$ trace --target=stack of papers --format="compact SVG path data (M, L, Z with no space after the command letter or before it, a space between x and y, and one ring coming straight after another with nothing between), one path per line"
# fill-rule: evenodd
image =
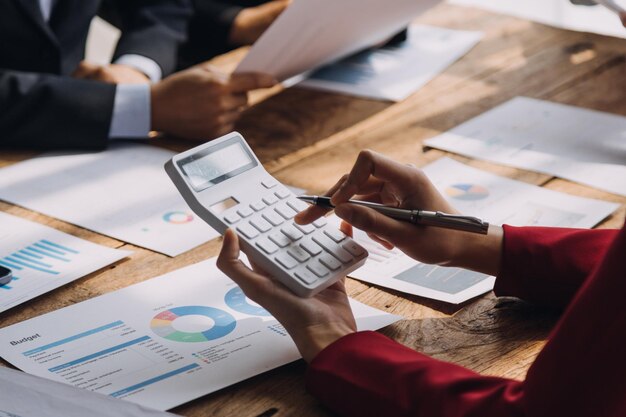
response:
M0 355L9 362L28 373L160 410L166 410L298 359L298 351L283 327L262 307L246 298L240 288L217 269L214 258L173 272L0 330ZM360 330L375 330L396 322L400 318L353 301L352 306Z

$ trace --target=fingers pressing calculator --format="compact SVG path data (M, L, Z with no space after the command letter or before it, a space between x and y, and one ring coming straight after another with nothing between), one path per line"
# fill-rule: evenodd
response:
M236 230L245 253L264 270L300 296L309 297L330 286L342 277L363 265L368 254L364 248L321 218L312 224L303 226L294 223L293 219L297 212L307 209L307 204L297 199L291 191L282 185L265 170L241 135L234 132L175 156L164 165L166 171L189 206L196 214L222 235L229 227Z

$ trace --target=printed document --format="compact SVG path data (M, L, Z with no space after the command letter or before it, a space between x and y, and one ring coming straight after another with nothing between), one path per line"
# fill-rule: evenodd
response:
M473 168L448 158L441 158L423 169L445 198L463 214L475 216L495 224L507 224L517 226L545 226L590 228L619 208L617 204L573 196L502 177ZM491 290L495 281L494 277L458 268L450 268L424 264L410 258L397 249L387 250L369 238L364 232L355 230L355 239L369 250L369 256L364 266L352 273L351 277L384 287L420 296L455 304L461 303Z
M518 97L495 108L437 137L424 141L425 145L497 163L549 174L626 197L626 117L528 98Z
M272 75L282 81L318 68L389 39L407 27L414 18L440 2L440 0L395 0L391 8L388 0L315 0L296 0L284 11L252 47L235 72L262 72Z
M46 314L0 330L0 356L20 369L35 375L160 410L166 410L298 359L298 351L283 327L262 307L248 299L237 285L217 269L214 258L108 294ZM353 301L352 304L359 329L375 330L396 322L400 318Z
M573 4L568 0L449 0L451 4L473 7L477 7L497 13L505 14L520 18L534 21L559 28L577 31L588 32L617 37L626 38L626 30L622 25L619 18L614 11L604 6L585 6ZM622 0L616 0L613 4L623 7L626 3ZM599 0L598 3L603 2L609 5L605 0Z
M84 390L77 389L64 384L33 376L16 370L0 367L0 417L112 417L174 417L174 414L151 410L141 406Z
M0 285L0 312L4 311L75 280L129 256L132 252L113 249L78 238L43 225L0 212L0 265L11 269L13 273L12 281L4 285Z
M364 51L339 62L317 70L298 85L329 91L338 92L361 97L394 101L401 101L421 88L474 47L482 37L482 32L463 31L420 25L414 25L409 28L407 40L399 44Z
M175 154L164 149L141 144L118 143L111 145L107 151L94 153L48 154L19 163L0 170L0 199L22 206L120 240L172 256L178 255L218 236L217 232L192 213L164 171L163 164Z

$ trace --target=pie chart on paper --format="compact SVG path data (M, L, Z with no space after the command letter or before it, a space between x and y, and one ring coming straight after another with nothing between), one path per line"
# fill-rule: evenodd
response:
M458 200L469 201L473 201L485 199L489 196L489 190L481 185L465 183L451 185L446 188L445 193L450 197Z
M236 326L236 320L232 315L223 310L206 306L183 306L166 310L154 316L150 324L152 331L156 334L171 341L180 342L205 342L221 338L232 332Z

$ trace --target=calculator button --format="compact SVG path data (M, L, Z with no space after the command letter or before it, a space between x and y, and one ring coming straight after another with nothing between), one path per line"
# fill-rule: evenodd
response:
M285 253L282 253L275 257L275 258L277 262L285 268L289 270L295 268L298 264L296 260L293 257L289 256Z
M278 202L278 198L274 195L273 194L269 194L265 196L261 199L268 205L272 205Z
M263 218L273 225L271 226L277 226L284 223L284 219L275 212L271 211L268 211L263 214Z
M278 183L276 180L272 179L267 179L262 181L262 184L265 188L270 189L276 186Z
M268 254L272 254L278 251L279 247L268 239L266 238L262 238L258 240L257 239L256 245L260 248L266 253Z
M275 207L275 211L279 214L284 218L288 220L293 218L297 213L291 208L283 204L279 205L280 206Z
M307 269L314 273L317 276L321 278L324 277L329 274L329 272L327 268L321 264L317 262L313 262L308 265L307 264Z
M236 212L242 217L248 217L252 215L253 214L253 210L249 207L243 207Z
M288 206L295 210L296 212L300 212L308 208L309 206L308 204L298 199L292 199L287 202Z
M320 228L326 225L327 223L327 221L325 217L321 217L312 223L315 227Z
M270 240L280 247L283 248L287 246L291 243L291 241L288 237L283 234L279 232L274 232L276 233L272 233L268 236Z
M353 259L351 255L345 250L338 246L332 241L327 237L323 235L318 235L313 237L313 240L325 249L325 250L344 263L349 263Z
M237 230L249 239L253 239L259 235L259 232L249 224L245 223L237 227Z
M356 242L352 241L348 241L348 242L343 244L342 247L343 248L354 256L358 258L359 258L366 254L366 251L359 245Z
M301 231L306 234L309 234L315 231L316 229L315 227L310 224L305 225L301 225L297 224L294 223L294 226L298 228Z
M290 226L286 226L281 229L281 232L291 240L296 241L303 237L303 235L300 231L289 225Z
M305 251L301 248L297 246L293 246L293 247L288 248L287 253L293 257L298 261L302 263L310 259L310 255Z
M266 206L266 204L262 201L260 200L250 204L250 207L255 211L259 211L263 210Z
M271 224L264 219L262 218L256 218L252 220L251 219L250 224L253 226L258 230L263 233L268 231L272 228Z
M307 284L311 284L315 282L317 279L317 277L308 271L307 270L303 270L295 273L295 276L302 281Z
M334 241L338 243L342 242L346 237L347 236L340 231L331 229L328 229L323 232Z
M274 193L278 198L282 199L289 198L287 197L291 196L291 192L288 189L282 188L284 189L279 189L279 190L274 192Z
M314 257L322 252L322 248L316 243L309 239L306 240L300 243L300 246L310 254Z
M236 213L230 213L224 217L225 221L229 223L229 224L233 224L240 220L242 218Z
M337 270L341 267L341 263L336 259L330 255L328 254L324 254L319 258L319 262L320 262L331 270Z

